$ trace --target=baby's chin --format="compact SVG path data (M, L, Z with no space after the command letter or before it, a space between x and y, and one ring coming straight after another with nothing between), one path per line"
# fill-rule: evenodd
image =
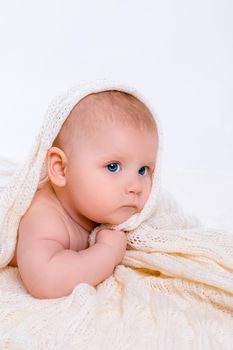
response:
M116 212L111 215L110 215L102 220L102 224L111 225L117 225L121 224L126 221L130 218L135 214L138 213L134 208L121 208L121 210Z

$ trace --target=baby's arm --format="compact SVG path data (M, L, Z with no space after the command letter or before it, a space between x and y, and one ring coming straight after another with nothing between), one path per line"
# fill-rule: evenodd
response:
M17 258L19 271L22 279L27 289L34 297L41 298L55 298L64 296L70 294L78 283L86 283L95 286L111 275L116 265L119 264L119 255L115 249L102 241L84 250L75 251L68 249L69 243L69 238L67 230L62 220L53 209L49 209L43 210L43 216L38 215L38 211L32 208L29 214L22 219L19 228L19 236L17 248ZM121 249L123 253L123 243Z

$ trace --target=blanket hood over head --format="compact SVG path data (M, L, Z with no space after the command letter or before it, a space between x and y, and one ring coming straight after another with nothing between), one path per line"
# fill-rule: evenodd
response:
M154 118L157 127L158 141L156 164L151 192L149 197L142 211L131 216L126 222L111 227L128 231L133 230L153 213L158 203L161 191L161 170L162 132L159 119L153 108L143 95L134 88L120 83L103 79L88 82L74 87L53 99L48 109L39 132L36 137L34 145L25 163L7 172L2 171L2 174L9 177L7 185L1 189L0 206L0 267L6 266L13 257L17 239L17 231L20 220L28 208L38 187L42 185L47 178L46 157L48 151L66 119L75 105L82 99L89 94L109 90L117 90L129 93L137 98L144 103L151 112Z

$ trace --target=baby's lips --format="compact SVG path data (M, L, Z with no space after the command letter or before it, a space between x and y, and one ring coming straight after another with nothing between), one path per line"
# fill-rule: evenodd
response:
M130 205L125 205L122 207L132 208L136 209L139 207L137 205L133 204L128 204Z

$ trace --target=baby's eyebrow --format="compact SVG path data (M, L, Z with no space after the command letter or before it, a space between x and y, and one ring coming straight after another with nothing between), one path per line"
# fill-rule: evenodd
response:
M101 155L100 159L106 161L111 159L114 160L119 160L123 161L129 158L129 156L126 156L122 154L110 154L106 155ZM154 160L152 160L147 161L143 161L143 163L149 166L154 167L155 167L155 162Z

